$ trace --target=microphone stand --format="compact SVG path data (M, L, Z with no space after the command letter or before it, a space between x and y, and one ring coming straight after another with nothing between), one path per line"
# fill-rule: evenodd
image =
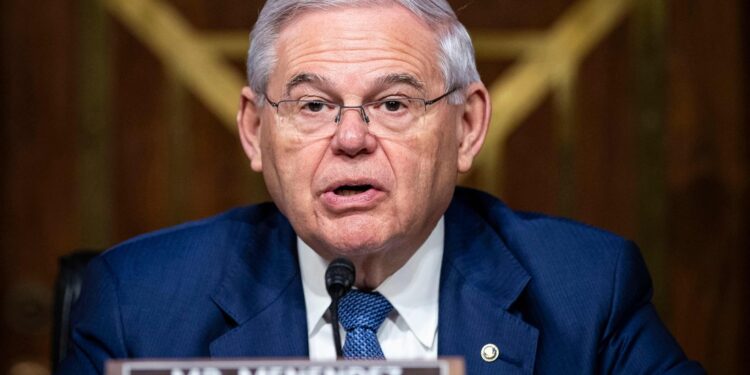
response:
M325 276L326 288L332 300L329 310L330 314L333 331L333 336L337 359L343 358L339 324L338 308L340 299L350 290L354 283L355 277L355 268L351 261L345 258L337 258L330 263L326 270Z
M339 298L333 299L330 307L332 327L333 329L333 335L336 354L337 359L343 359L340 331L338 313L338 306Z

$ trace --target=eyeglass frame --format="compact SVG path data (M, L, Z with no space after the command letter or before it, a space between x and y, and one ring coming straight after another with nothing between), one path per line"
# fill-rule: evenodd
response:
M269 104L276 109L277 116L278 114L279 104L287 102L291 103L308 102L319 102L325 104L334 105L339 108L337 115L334 119L335 125L339 125L342 117L343 109L358 109L361 117L365 123L369 125L370 120L365 110L365 106L371 105L377 103L387 102L387 99L368 102L357 105L347 105L321 100L288 99L284 99L276 102L271 101L266 93L264 97ZM454 87L438 97L429 100L424 98L404 97L399 99L416 100L420 100L424 102L425 110L426 111L427 106L434 104L445 98L459 89L459 87Z

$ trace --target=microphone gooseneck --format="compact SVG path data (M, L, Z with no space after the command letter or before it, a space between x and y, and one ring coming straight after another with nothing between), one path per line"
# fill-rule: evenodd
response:
M333 332L334 342L337 358L341 359L343 357L342 352L341 339L339 329L338 309L339 299L343 296L350 290L354 283L355 277L355 268L352 262L345 258L335 258L328 266L325 273L325 280L327 292L330 296L332 301L329 308Z

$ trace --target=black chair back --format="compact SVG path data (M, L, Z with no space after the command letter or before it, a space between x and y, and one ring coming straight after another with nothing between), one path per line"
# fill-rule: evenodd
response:
M101 253L100 251L92 250L79 250L58 259L58 274L55 285L54 317L53 326L52 353L52 369L54 373L57 369L58 365L65 357L68 349L70 338L70 316L72 307L79 297L83 280L84 271L88 262L94 257Z

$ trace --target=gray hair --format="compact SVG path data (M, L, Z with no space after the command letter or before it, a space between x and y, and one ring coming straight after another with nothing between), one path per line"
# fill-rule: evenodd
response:
M437 30L436 36L439 47L438 58L446 89L461 88L480 80L476 65L473 46L467 30L458 20L447 0L267 0L250 35L251 44L248 52L247 67L248 85L260 99L265 94L270 74L277 61L274 45L283 26L291 19L307 10L320 10L338 7L371 6L396 3L409 10L432 29ZM462 96L457 92L448 98L452 105L462 103ZM259 100L257 104L261 105L265 101Z

